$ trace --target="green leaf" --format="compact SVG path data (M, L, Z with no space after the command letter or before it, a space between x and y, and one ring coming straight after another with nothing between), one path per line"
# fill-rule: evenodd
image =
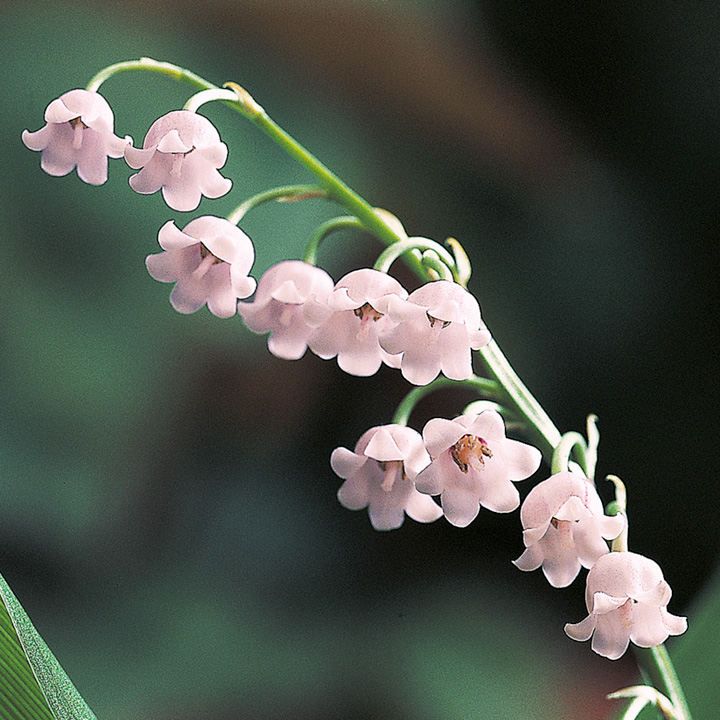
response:
M89 708L32 624L29 618L1 575L0 577L0 720L96 720L96 716Z

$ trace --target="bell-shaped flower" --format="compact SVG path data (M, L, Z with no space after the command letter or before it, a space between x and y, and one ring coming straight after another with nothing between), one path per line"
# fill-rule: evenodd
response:
M113 113L107 101L97 92L80 89L75 89L65 93L50 103L45 112L46 125L36 132L22 131L22 141L30 150L41 151L41 168L52 176L64 176L77 167L77 174L84 182L95 185L103 184L108 178L108 157L117 158L122 157L125 149L132 141L130 137L122 138L116 136L113 131L114 121Z
M585 641L592 637L591 647L596 653L613 660L621 657L631 641L641 647L654 647L664 642L669 636L682 634L687 628L687 618L670 614L666 609L671 597L671 590L658 564L639 554L628 552L610 552L600 557L587 574L585 599L589 615L579 623L564 625L565 633L574 640Z
M222 218L211 216L202 216L193 220L182 230L178 229L173 221L169 221L159 230L158 241L164 252L146 257L146 265L151 276L161 282L177 282L170 295L170 302L177 311L186 314L195 312L206 303L210 311L218 317L231 317L236 313L237 298L245 298L252 294L256 285L255 280L247 275L254 261L254 248L248 236L232 223Z
M531 571L541 567L550 584L555 587L564 587L572 583L582 567L589 568L603 555L608 553L609 549L604 539L614 539L624 530L626 522L625 515L605 516L602 502L594 486L580 473L560 472L541 482L532 489L526 498L521 509L521 520L523 528L523 539L526 549L514 563L520 570Z
M382 350L377 338L394 324L387 314L387 304L392 297L405 299L408 294L395 279L385 273L371 269L364 268L349 273L338 282L325 302L308 303L304 309L306 319L318 329L308 338L308 345L313 352L323 359L329 359L336 356L339 367L349 374L364 376L373 375L383 362L392 367L399 367L400 355L392 355Z
M261 276L253 302L238 302L238 312L249 329L259 333L271 332L268 338L268 348L275 356L290 360L298 359L306 352L308 338L316 328L307 323L302 310L307 302L323 303L333 289L333 279L323 270L306 262L290 260L281 262L271 267Z
M494 512L510 512L519 506L519 494L512 482L527 478L537 470L541 461L541 452L532 446L506 438L503 418L495 410L486 410L478 414L467 414L451 420L436 418L429 421L423 429L423 439L433 462L416 477L416 487L420 492L432 495L439 495L444 514L450 523L459 527L465 527L478 515L480 505Z
M228 150L212 123L203 116L187 110L171 111L154 122L145 137L142 149L128 147L125 151L126 162L133 169L142 169L128 180L132 188L140 194L151 194L161 189L163 197L168 206L179 211L191 211L198 207L202 195L211 198L221 197L230 190L232 182L221 175L218 171L226 162Z
M438 280L424 285L412 292L406 300L395 299L389 305L389 314L396 326L384 333L380 339L381 347L391 354L402 353L401 372L408 381L417 385L424 385L430 382L442 371L446 377L457 380L467 379L472 373L471 350L476 350L489 342L492 337L482 321L477 300L459 284L444 280Z
M371 524L378 530L390 530L400 527L404 520L404 513L419 522L431 522L443 515L440 507L428 496L418 493L413 483L416 476L428 463L429 459L420 434L405 426L392 424L372 428L365 432L356 444L354 452L342 447L335 449L331 456L331 466L334 472L345 481L338 491L338 499L343 506L354 511L368 507Z

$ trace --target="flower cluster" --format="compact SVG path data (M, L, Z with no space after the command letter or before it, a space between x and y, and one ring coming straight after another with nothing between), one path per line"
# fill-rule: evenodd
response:
M437 419L430 420L421 434L405 426L391 425L372 428L362 435L353 452L338 447L331 456L331 467L344 480L337 497L346 508L355 510L367 507L373 527L385 530L398 528L403 522L403 511L416 520L427 522L438 519L443 514L450 523L458 527L465 527L477 516L480 506L498 512L510 512L519 506L519 496L512 483L527 478L539 468L541 453L534 447L505 437L504 422L495 410L486 410L479 414L461 416L452 421ZM433 495L440 495L440 506L431 499ZM390 445L390 437L397 441Z
M338 492L338 501L351 511L367 508L372 526L378 530L397 529L403 524L405 514L417 521L429 523L444 515L451 524L463 528L475 519L481 506L496 512L511 512L521 504L513 483L531 476L540 467L541 455L535 447L507 438L502 417L492 409L476 414L466 414L452 420L437 418L428 421L421 435L409 427L394 424L372 428L363 434L352 451L341 447L331 453L331 467L344 481ZM606 541L618 538L626 529L626 518L622 514L607 516L595 487L585 476L575 472L559 472L538 483L526 496L520 512L526 549L514 563L519 569L529 571L540 568L553 587L570 586L582 567L588 568L586 598L589 616L581 622L564 626L568 637L582 641L593 637L592 650L613 660L622 656L631 640L640 647L651 647L685 631L687 619L670 614L666 608L672 594L658 565L648 558L625 551L611 551Z
M79 177L90 184L103 184L107 179L107 158L124 157L130 168L142 170L130 178L130 186L139 193L148 194L161 189L166 203L175 210L188 211L196 209L202 194L213 199L230 191L231 181L222 177L218 172L227 159L227 147L210 121L191 111L173 111L158 119L147 132L142 149L133 148L131 137L121 139L113 134L114 117L108 102L96 91L74 89L49 104L45 112L46 126L35 132L23 131L22 140L30 150L42 151L41 167L51 175L66 175L76 167Z
M103 184L108 178L107 159L123 157L131 168L141 170L129 179L130 186L139 193L148 194L160 190L168 206L181 212L197 209L202 196L216 198L227 193L233 184L218 173L227 159L227 147L210 121L194 112L183 110L169 112L154 122L146 135L142 149L134 148L130 136L122 139L113 134L114 116L106 100L96 91L74 89L52 101L45 111L46 126L35 132L24 131L21 138L28 148L42 152L41 167L51 175L66 175L76 167L79 178L91 184ZM158 241L164 252L146 258L147 269L154 278L164 282L176 282L170 298L172 304L180 313L192 313L205 304L220 318L235 315L237 299L250 296L255 288L255 281L247 276L254 260L254 249L248 237L233 224L222 218L203 216L191 221L181 232L171 220L159 232Z
M280 359L297 360L309 350L322 359L336 358L340 369L357 376L372 376L383 364L398 369L409 383L425 387L441 374L459 382L473 377L472 353L491 342L476 299L463 285L470 274L445 251L425 238L409 238L397 218L379 209L375 214L400 242L400 252L432 248L435 277L459 280L432 279L410 293L387 272L366 268L353 270L336 282L322 269L301 260L283 260L264 272L258 283L249 275L255 258L253 242L232 220L205 214L190 221L180 230L172 219L161 227L157 238L162 251L146 257L146 267L155 280L174 283L170 303L179 313L192 313L205 305L217 317L228 318L238 313L250 331L268 334L268 350ZM372 527L382 531L400 528L406 516L426 524L442 517L460 529L470 524L483 509L509 514L521 505L515 483L534 475L543 459L538 448L506 437L504 418L493 408L449 419L434 418L419 432L396 422L366 430L352 451L341 446L331 453L331 468L344 481L336 495L343 506L354 511L367 508ZM520 510L525 550L513 563L524 572L540 568L552 587L568 587L585 567L587 618L564 628L569 638L582 641L592 638L592 650L613 660L622 656L631 641L642 647L655 646L686 630L687 621L666 611L672 593L656 562L626 550L626 516L606 514L592 480L577 472L557 472L530 489ZM217 199L230 191L233 182L219 174L229 152L211 121L189 109L171 111L152 123L141 148L134 147L132 138L115 136L113 110L97 91L74 89L51 101L45 112L45 126L35 132L23 131L22 140L29 149L41 152L41 166L49 175L63 176L75 169L82 180L98 186L108 179L108 158L123 158L136 173L129 178L130 188L143 195L160 191L167 206L179 212L195 211L204 197ZM389 267L382 255L375 267Z
M551 586L564 587L572 583L582 567L590 569L586 578L586 603L590 614L582 623L565 625L567 636L579 641L586 640L594 633L592 650L612 660L623 656L630 640L642 647L655 646L665 641L668 636L683 633L687 626L686 620L669 614L666 609L671 594L658 565L645 557L620 549L611 552L605 541L617 539L626 531L627 521L623 514L605 515L602 503L592 482L577 472L559 472L536 485L527 495L520 512L526 549L514 563L520 570L531 571L541 567Z
M400 369L404 377L414 384L426 385L441 372L451 379L464 380L472 375L471 351L480 348L491 339L481 319L477 300L466 290L456 283L440 280L427 283L409 295L399 282L386 273L366 268L350 272L334 285L325 271L298 261L282 261L268 270L261 278L253 302L239 303L238 312L252 331L270 333L268 348L278 357L295 359L302 356L307 348L323 359L336 358L340 368L353 375L366 376L374 374L382 364Z
M226 219L207 215L194 219L181 231L171 220L162 227L157 238L163 252L146 257L148 272L159 281L176 283L169 298L175 310L190 314L206 304L213 314L227 319L237 311L252 331L271 334L267 343L271 352L284 359L298 359L308 349L323 359L336 358L341 369L358 376L372 376L383 363L399 370L413 384L426 385L441 372L450 379L463 380L472 375L471 353L489 342L490 335L481 319L478 301L459 284L445 280L430 282L409 294L396 280L384 272L366 268L350 272L334 285L327 272L301 261L282 261L262 275L254 301L237 304L254 293L256 281L248 276L254 260L254 249L248 236ZM160 190L167 205L178 211L196 210L203 196L215 199L229 192L232 182L218 173L229 153L213 124L204 117L186 109L169 112L154 122L146 134L142 148L135 148L130 137L121 140L113 134L113 112L98 92L78 89L66 93L49 105L45 114L46 126L35 133L23 132L23 141L30 149L42 151L42 167L52 175L68 174L75 166L81 179L99 185L107 179L107 157L124 157L130 167L140 171L130 177L129 184L137 193L150 194ZM399 222L384 220L404 232Z

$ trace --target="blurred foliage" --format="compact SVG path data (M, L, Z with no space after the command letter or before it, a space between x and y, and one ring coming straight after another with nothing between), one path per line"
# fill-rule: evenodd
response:
M483 515L471 529L413 525L383 536L371 530L365 513L349 513L335 503L337 483L326 462L332 447L351 446L368 426L387 421L407 387L389 370L370 380L348 377L311 356L290 365L277 360L236 320L222 322L203 310L188 318L174 313L167 299L170 287L151 280L142 264L165 220L186 221L155 196L136 196L127 186L128 168L115 161L107 185L94 189L71 176L50 179L20 141L22 128L36 130L47 102L112 62L146 55L184 65L217 83L232 79L246 86L277 120L372 202L396 211L412 234L460 237L476 268L470 285L503 349L564 431L596 411L601 421L600 472L617 472L629 487L633 549L658 559L676 593L670 610L691 615L689 634L677 640L679 667L699 716L711 717L718 693L709 678L720 650L710 645L717 593L698 594L716 564L720 536L714 517L720 491L711 481L710 443L715 441L714 330L707 289L714 280L709 217L706 239L691 208L693 185L680 184L673 212L651 181L651 164L635 160L650 147L666 184L673 177L657 145L598 135L599 128L572 122L548 99L560 127L580 148L573 165L524 171L478 154L473 133L418 115L400 35L376 57L363 51L372 38L358 35L331 61L316 58L324 42L342 41L342 13L360 12L378 37L403 27L428 50L412 71L431 87L436 37L445 32L465 43L453 49L488 74L495 71L485 5L464 3L317 3L328 22L301 39L308 61L299 63L292 30L313 8L292 15L293 3L62 4L36 1L0 7L4 71L0 134L7 169L2 177L0 275L6 303L0 344L0 570L99 718L335 718L603 718L610 707L601 697L635 678L630 658L610 664L563 637L562 624L584 616L579 585L563 595L508 565L521 551L518 519ZM273 146L222 106L204 108L231 149L225 172L235 183L230 196L202 203L199 211L222 215L257 190L308 179ZM259 208L242 224L256 245L255 276L282 257L298 257L315 224L335 213L318 201ZM165 77L121 74L102 89L115 111L117 133L141 140L153 118L184 103L189 90ZM357 237L331 238L322 249L323 262L335 276L372 259L372 244ZM522 79L522 48L516 36L494 62L506 69L509 88ZM449 416L463 406L453 396L418 412ZM706 106L679 104L671 122L698 117ZM717 138L696 138L710 159L717 156ZM718 174L703 168L705 187L719 189ZM704 642L701 667L691 647ZM626 154L605 154L608 144Z

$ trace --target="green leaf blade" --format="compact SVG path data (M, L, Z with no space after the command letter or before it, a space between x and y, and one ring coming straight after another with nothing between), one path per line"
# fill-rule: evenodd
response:
M97 720L35 628L2 576L0 577L0 720Z

